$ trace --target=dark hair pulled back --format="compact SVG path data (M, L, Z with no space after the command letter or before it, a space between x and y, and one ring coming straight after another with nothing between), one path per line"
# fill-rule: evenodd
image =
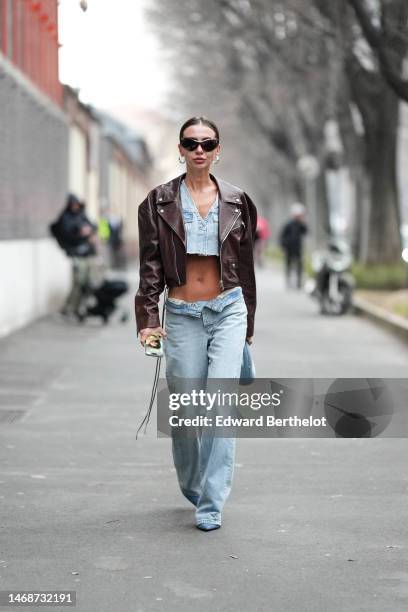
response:
M181 127L179 136L180 142L183 137L184 132L189 126L194 125L205 125L211 128L215 133L217 139L219 140L219 131L215 123L203 116L198 117L192 117L185 122Z

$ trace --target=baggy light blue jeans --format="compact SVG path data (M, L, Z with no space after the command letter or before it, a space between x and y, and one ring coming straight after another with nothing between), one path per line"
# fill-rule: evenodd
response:
M169 390L180 392L180 379L175 386L174 377L185 379L187 388L191 379L205 380L215 378L236 379L237 389L239 380L247 329L247 309L240 286L236 290L209 300L202 300L190 303L167 298L165 327L167 332L167 337L163 343L166 360L166 377ZM196 524L205 523L221 524L221 512L231 489L234 467L236 441L234 437L223 438L206 433L199 428L192 434L182 434L172 427L172 452L180 489L184 496L196 505Z

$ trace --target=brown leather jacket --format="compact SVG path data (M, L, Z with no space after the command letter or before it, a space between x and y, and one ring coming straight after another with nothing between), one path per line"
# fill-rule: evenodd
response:
M139 286L135 299L135 310L138 333L143 328L161 326L158 305L160 295L165 287L179 286L186 283L186 242L180 195L180 183L187 174L183 174L153 189L139 206L138 213L140 268L140 279ZM220 291L241 285L248 312L247 319L247 337L253 335L256 304L256 287L254 267L253 247L257 220L257 210L250 198L243 190L210 174L217 185L219 193L220 283Z

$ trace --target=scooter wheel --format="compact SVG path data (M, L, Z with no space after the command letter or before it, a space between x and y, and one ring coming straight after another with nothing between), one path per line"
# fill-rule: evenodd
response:
M350 309L352 305L352 292L348 286L344 285L340 285L339 290L341 294L342 298L341 308L340 310L340 314L346 314Z

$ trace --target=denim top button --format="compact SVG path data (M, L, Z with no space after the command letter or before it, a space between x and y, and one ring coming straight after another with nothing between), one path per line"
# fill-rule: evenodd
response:
M218 193L205 219L202 218L193 200L184 180L183 180L180 187L180 194L181 198L183 219L186 237L187 247L187 253L205 255L219 255L219 238L218 234L219 212L219 202Z

